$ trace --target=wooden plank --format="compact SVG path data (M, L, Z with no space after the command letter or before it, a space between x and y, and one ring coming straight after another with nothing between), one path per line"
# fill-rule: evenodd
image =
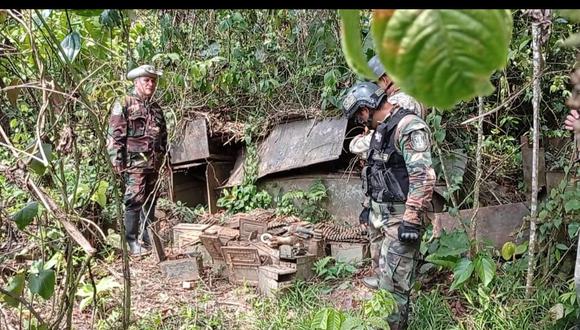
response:
M219 187L226 182L229 176L230 172L233 167L233 162L226 162L210 161L208 160L206 171L206 183L207 197L209 213L214 214L218 212L217 203L220 193L217 189Z
M166 260L166 254L165 254L163 245L160 238L158 234L158 230L156 224L156 223L153 224L149 226L148 226L147 230L151 241L155 259L158 263L162 262Z

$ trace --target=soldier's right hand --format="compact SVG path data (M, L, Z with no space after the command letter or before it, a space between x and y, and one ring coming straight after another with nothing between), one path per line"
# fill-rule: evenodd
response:
M577 133L580 133L580 114L578 110L572 109L574 110L571 110L569 115L566 118L564 123L567 130L574 131Z

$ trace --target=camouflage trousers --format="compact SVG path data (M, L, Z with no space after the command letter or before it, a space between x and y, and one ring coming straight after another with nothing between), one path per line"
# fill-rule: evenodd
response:
M383 233L378 229L376 229L370 222L367 227L367 237L369 241L369 245L370 254L372 262L372 268L375 275L379 276L380 272L379 267L380 252L383 239Z
M383 219L388 218L384 225L375 230L382 232L379 256L379 288L389 291L395 299L397 304L397 311L392 314L388 317L388 321L392 328L401 329L405 329L407 325L410 293L414 280L414 275L418 257L420 241L411 244L400 242L398 238L398 230L402 217L401 209L397 207L391 210L394 212L385 211L386 204L382 204L371 202L371 222L376 224L378 219Z
M146 229L148 225L154 221L154 216L157 199L157 195L154 190L158 175L157 173L124 173L125 189L124 197L123 201L125 206L125 217L132 217L139 218L139 233L130 233L126 232L125 234L136 238L138 234L142 235L144 241L148 241L149 239Z

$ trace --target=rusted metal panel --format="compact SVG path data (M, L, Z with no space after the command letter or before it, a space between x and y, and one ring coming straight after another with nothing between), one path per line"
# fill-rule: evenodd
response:
M208 158L210 155L207 130L207 125L205 119L197 119L186 123L183 133L178 135L179 139L171 145L171 160L172 164L178 164Z
M327 190L328 197L322 206L326 208L335 218L338 222L346 222L355 226L359 225L358 218L362 208L361 204L364 198L362 190L362 183L358 174L332 174L310 175L299 175L290 177L271 179L264 179L258 185L275 197L278 193L283 194L291 190L299 189L307 192L310 185L317 180L321 179Z
M338 159L342 151L347 125L347 120L343 118L336 119L296 121L276 126L265 140L259 144L258 153L260 161L258 172L258 178L274 173L307 166L315 164ZM229 186L241 184L243 179L243 155L236 162L236 166L227 184Z
M476 240L481 241L490 240L496 248L500 249L506 241L514 241L518 232L522 225L523 217L529 215L529 210L525 203L513 203L501 205L484 207L479 208L475 218L477 222L476 235ZM451 216L446 212L433 215L432 218L437 217L434 221L434 226L439 226L446 231L450 231L461 227L458 219ZM469 227L475 209L468 209L459 211L459 218Z

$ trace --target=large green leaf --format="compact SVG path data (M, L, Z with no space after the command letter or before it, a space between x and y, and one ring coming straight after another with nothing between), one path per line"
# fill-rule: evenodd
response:
M5 290L9 292L13 295L19 297L22 293L24 289L25 285L25 274L21 273L13 276L10 280ZM0 298L8 305L14 307L18 307L19 301L8 295L0 294Z
M567 18L571 21L573 22L580 23L580 10L576 9L570 9L566 10L558 10L557 13Z
M80 35L77 31L73 31L65 37L61 43L61 46L64 51L64 55L65 55L69 62L72 62L76 57L80 51L81 47L81 40Z
M504 67L507 62L508 47L510 42L513 22L509 10L396 10L389 20L382 36L375 43L379 55L389 75L401 89L427 105L442 108L449 108L461 100L469 100L477 95L489 95L494 89L489 79L493 72Z
M496 269L496 265L490 257L486 255L478 255L474 263L474 267L477 275L484 285L487 286L491 282L495 275ZM515 246L514 249L515 251Z
M46 168L43 163L33 158L29 164L29 168L35 173L39 175L43 175L45 173L46 169ZM52 145L47 143L42 143L42 145L43 151L46 157L49 162L53 159L52 149ZM40 150L34 155L38 158L42 160L42 156Z
M454 279L450 289L454 290L470 278L472 274L474 269L474 265L470 259L464 258L457 264L454 270Z
M46 300L50 298L54 294L55 280L55 272L52 270L43 269L36 274L31 274L29 281L29 288L31 292L39 295Z
M95 192L91 198L91 200L95 201L96 202L102 207L106 207L106 203L107 201L106 196L107 190L109 185L108 182L104 181L101 180Z
M26 204L24 208L17 212L12 215L12 220L17 224L18 229L22 230L33 221L34 217L38 216L38 203L34 201Z
M567 213L571 213L569 212L580 210L580 200L576 199L572 199L567 201L564 207L566 212Z
M341 312L336 310L333 308L325 308L316 313L316 314L313 318L310 329L331 330L340 330L345 317Z
M339 10L339 14L341 19L341 43L343 52L348 65L358 74L367 79L374 80L378 78L369 67L367 63L366 57L363 52L362 45L361 36L360 15L359 10Z
M502 257L506 260L510 260L512 258L515 253L516 249L516 247L515 243L511 242L507 242L502 246L501 253Z

